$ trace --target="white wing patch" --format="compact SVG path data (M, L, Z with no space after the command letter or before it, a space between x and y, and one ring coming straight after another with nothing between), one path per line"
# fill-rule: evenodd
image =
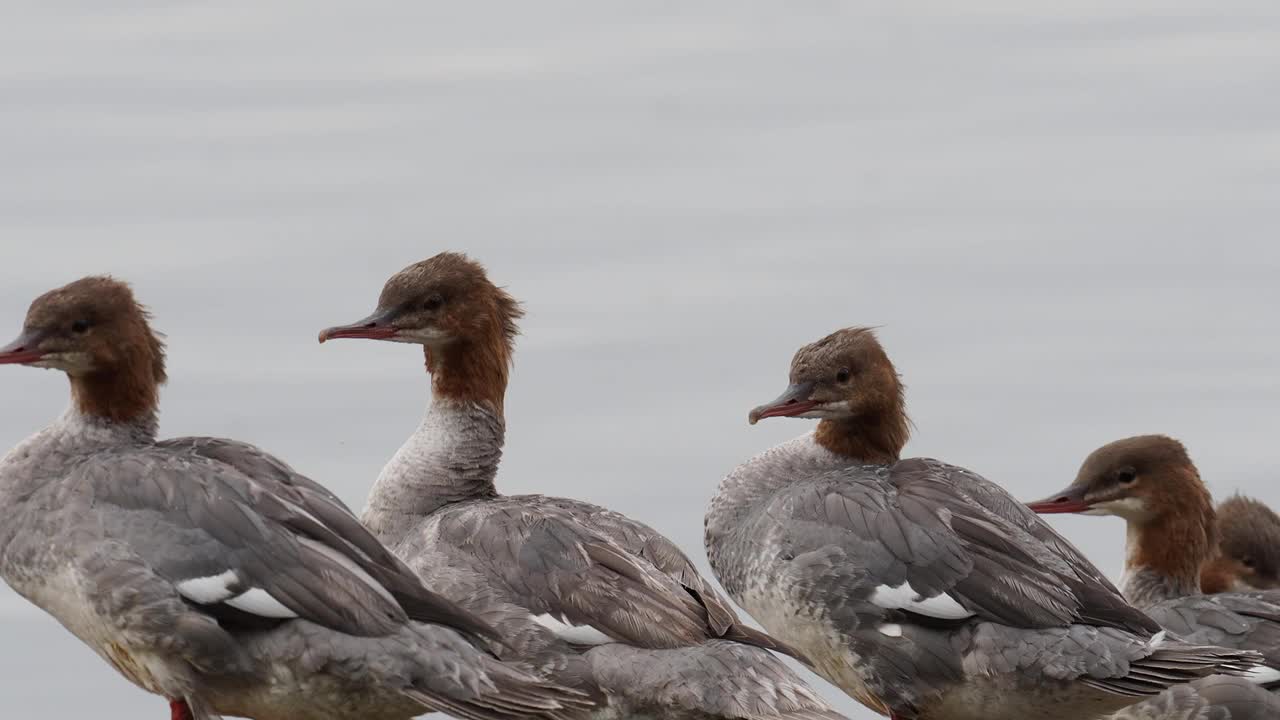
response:
M960 619L970 617L976 614L964 608L955 599L944 593L930 598L922 598L907 581L896 587L885 585L877 586L869 598L873 604L886 609L900 609L931 617L943 619Z
M1152 636L1148 643L1148 647L1152 648L1156 648L1160 646L1165 642L1166 636L1166 630L1162 630Z
M228 570L218 575L191 579L177 583L176 588L181 595L191 601L200 604L213 604L222 602L232 597L235 593L231 590L232 586L238 582L238 578L234 570Z
M544 614L538 615L530 615L534 622L547 628L559 637L567 642L580 645L599 645L617 642L593 626L585 625L571 625L549 614Z
M246 591L237 593L234 589L241 582L234 570L228 570L217 575L191 579L177 583L176 588L182 596L193 602L204 605L210 605L222 603L245 612L263 617L282 619L299 617L298 615L261 588L251 588Z
M264 617L285 619L298 617L298 615L261 588L252 588L242 594L225 602L228 606L253 614Z
M1272 683L1280 679L1280 670L1267 666L1258 665L1252 668L1244 676L1246 680L1259 685Z
M877 630L882 634L889 637L901 637L903 633L902 628L899 624L889 623L878 625Z

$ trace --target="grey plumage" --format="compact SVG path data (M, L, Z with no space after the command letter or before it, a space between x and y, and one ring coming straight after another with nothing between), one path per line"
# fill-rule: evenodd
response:
M731 606L700 575L682 552L650 527L587 503L543 496L502 497L494 483L505 437L504 403L521 308L514 298L489 280L482 266L461 254L446 252L405 268L386 281L373 313L360 321L322 330L319 341L346 337L422 344L433 396L422 423L385 467L371 491L362 520L425 578L449 572L448 595L488 618L496 618L514 658L560 682L581 687L603 701L597 714L608 718L641 715L676 719L836 717L826 704L766 649L785 649L766 634L741 624Z
M321 539L328 546L334 548L387 589L409 619L427 622L440 622L475 636L495 637L493 629L457 605L432 592L425 592L420 580L400 559L373 536L339 498L322 485L298 473L282 461L247 443L222 438L202 437L185 437L158 442L157 448L194 454L240 470L241 477L262 486L270 502L255 506L259 512L271 512L288 527L310 537Z
M1262 654L1267 666L1280 670L1280 591L1257 591L1250 592L1192 596L1164 600L1143 609L1160 625L1190 642L1257 651ZM1272 684L1280 685L1280 671Z
M73 412L13 450L0 465L0 494L8 519L0 533L0 572L18 591L53 614L136 684L169 698L186 699L196 713L209 717L216 713L262 718L407 718L432 709L475 720L524 717L571 718L582 712L586 699L505 666L468 638L468 634L494 634L483 621L431 592L367 533L332 495L251 446L201 437L152 444L153 421L133 426L83 417Z
M699 573L675 545L648 526L590 503L541 495L501 496L493 485L502 445L503 423L488 408L436 398L421 427L382 471L362 518L411 568L428 578L447 570L448 583L435 588L496 624L507 641L506 657L559 683L571 685L603 701L599 717L657 716L689 720L839 717L823 700L766 648L780 646L774 639L741 623L732 607Z
M1002 489L971 472L933 460L913 459L886 465L852 465L805 437L766 452L734 471L722 485L707 516L706 541L710 561L726 590L771 631L810 654L821 673L867 704L903 717L1049 717L1077 718L1103 715L1175 684L1206 676L1219 666L1240 672L1258 656L1158 639L1159 625L1125 602L1116 589L1079 552Z
M759 649L729 641L713 640L697 646L661 653L625 645L603 646L587 653L593 675L603 685L619 693L618 704L627 707L630 715L648 715L660 717L775 718L791 720L839 720L843 716L826 706L808 687L797 683L790 671L780 662L762 662ZM673 708L701 709L697 714L672 714ZM715 678L716 682L688 682L689 678Z

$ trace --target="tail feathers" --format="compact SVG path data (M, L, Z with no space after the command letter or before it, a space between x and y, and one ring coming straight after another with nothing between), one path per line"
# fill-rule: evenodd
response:
M1114 678L1098 678L1086 676L1080 679L1084 684L1112 693L1136 697L1155 695L1170 687L1216 674L1243 677L1256 670L1262 663L1262 656L1253 651L1233 650L1210 646L1197 646L1174 642L1167 642L1146 657L1133 661L1128 675Z
M405 690L404 694L428 709L441 712L465 720L584 720L596 704L585 694L547 682L543 682L512 672L505 676L491 676L496 685L493 689L467 697L457 697L415 688Z
M722 639L757 647L787 655L807 665L812 664L804 653L794 647L774 637L763 631L738 623L734 623L727 628Z

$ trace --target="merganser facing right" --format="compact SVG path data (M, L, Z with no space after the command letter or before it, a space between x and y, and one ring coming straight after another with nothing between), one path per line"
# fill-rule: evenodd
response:
M706 545L711 565L727 591L770 632L806 652L822 675L868 706L897 720L1079 720L1103 716L1172 686L1217 672L1239 673L1259 662L1257 654L1190 645L1168 638L1157 624L1127 603L1101 572L1044 522L998 486L969 471L931 459L899 459L909 429L899 377L871 329L843 329L799 350L792 361L789 388L776 400L753 410L749 418L801 417L821 419L816 431L767 451L735 469L722 483L706 517Z
M135 685L169 700L173 720L212 720L221 714L265 720L405 720L433 710L472 720L566 719L585 715L589 701L580 694L534 678L494 658L481 636L495 634L482 620L435 593L370 535L333 494L252 445L219 438L156 439L159 385L165 380L164 347L127 285L109 277L88 277L44 294L32 302L18 339L0 350L0 363L59 369L70 378L72 405L62 417L16 446L0 463L0 575L19 593L54 617Z
M1206 593L1237 591L1280 589L1280 517L1264 503L1250 497L1236 495L1221 502L1216 509L1218 542L1218 550L1201 568L1201 590Z

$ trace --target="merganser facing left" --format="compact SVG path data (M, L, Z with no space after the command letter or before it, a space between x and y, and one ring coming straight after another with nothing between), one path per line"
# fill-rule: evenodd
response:
M842 717L766 648L783 648L774 638L741 623L731 605L701 575L678 547L649 526L585 501L542 495L503 496L494 485L505 436L504 401L520 309L514 298L491 282L481 265L461 254L445 252L401 270L385 283L374 314L358 322L324 330L319 339L367 338L423 345L433 391L423 422L382 470L361 519L412 567L427 577L443 566L469 570L480 583L459 583L441 591L479 613L491 603L476 601L480 592L492 592L507 606L525 609L526 624L557 637L563 648L559 658L547 658L545 640L525 629L520 636L541 641L532 647L512 642L513 656L546 668L547 677L568 684L565 669L580 668L587 689L604 697L599 718L659 717L668 720L836 720Z
M1200 578L1202 591L1207 594L1231 591L1280 589L1280 516L1259 500L1241 495L1236 495L1221 502L1216 509L1218 549L1202 567Z
M1121 587L1126 598L1170 631L1192 641L1258 651L1264 656L1268 670L1253 675L1261 684L1280 685L1280 590L1202 594L1200 569L1217 550L1216 521L1211 498L1183 444L1162 434L1125 438L1100 447L1084 460L1072 485L1028 506L1039 514L1070 513L1119 516L1127 522L1126 561Z
M749 418L800 417L821 419L815 431L767 451L735 469L722 483L706 517L706 545L711 565L727 591L770 632L805 651L823 676L869 707L898 720L1078 720L1103 716L1174 685L1218 672L1238 673L1259 662L1257 654L1188 645L1167 637L1153 621L1128 604L1098 570L1050 527L998 486L969 471L931 459L899 459L909 431L900 378L871 329L844 329L798 350L792 362L789 388L776 400L753 410Z
M430 591L371 536L331 493L253 446L219 438L156 439L159 385L165 381L164 347L126 284L108 277L87 277L47 293L33 301L18 339L0 350L0 362L63 370L70 378L72 405L60 419L16 446L0 463L0 575L22 596L48 612L134 684L169 699L174 720L209 720L223 714L268 720L406 719L434 710L473 720L560 719L582 716L588 703L579 695L523 674L494 659L481 644L493 631L480 619Z

